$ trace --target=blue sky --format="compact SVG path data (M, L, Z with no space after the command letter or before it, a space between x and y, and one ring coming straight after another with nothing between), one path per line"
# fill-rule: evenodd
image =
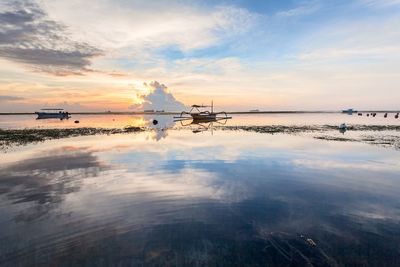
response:
M0 4L0 111L30 111L41 106L62 105L73 110L126 110L143 100L142 95L150 94L154 89L145 85L155 81L166 84L166 93L172 93L176 99L188 105L194 103L206 103L213 99L223 109L247 110L255 108L271 110L294 109L340 109L345 107L387 109L398 109L400 74L400 0L310 1L194 1L180 0L172 1L106 0L90 1L74 0L68 1L24 0L20 1L6 1Z

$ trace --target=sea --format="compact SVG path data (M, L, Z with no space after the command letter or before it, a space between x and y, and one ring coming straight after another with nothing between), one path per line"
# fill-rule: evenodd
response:
M391 114L385 119L382 114L372 117L332 113L312 114L258 114L232 115L232 119L203 124L194 124L189 121L175 121L171 115L74 115L68 120L36 120L34 115L0 115L0 129L4 132L11 129L120 128L129 126L144 127L146 131L101 135L79 136L35 142L0 150L0 266L387 266L400 266L400 151L396 146L370 142L364 136L400 138L399 130L343 132L338 130L340 124L353 125L400 126L400 121ZM293 126L333 126L328 134L337 138L330 139L316 138L327 134L315 132L269 133L252 130L258 127L274 125Z

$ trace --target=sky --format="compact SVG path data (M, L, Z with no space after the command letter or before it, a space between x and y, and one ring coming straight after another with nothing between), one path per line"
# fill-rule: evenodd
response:
M339 0L335 1L309 0L248 0L216 1L162 0L157 1L135 0L2 0L0 4L0 112L31 112L44 107L61 107L73 111L124 111L148 108L171 110L194 104L209 104L212 99L219 110L242 111L251 109L270 110L339 110L345 108L368 109L400 109L400 0Z

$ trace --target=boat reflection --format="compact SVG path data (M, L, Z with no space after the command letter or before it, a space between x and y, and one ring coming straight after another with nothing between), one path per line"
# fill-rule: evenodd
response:
M194 133L199 133L203 132L210 131L213 136L213 130L215 125L225 125L230 118L231 120L231 117L225 117L221 118L215 117L213 118L203 118L185 119L181 119L175 120L175 122L179 122L183 127L189 127L192 131Z

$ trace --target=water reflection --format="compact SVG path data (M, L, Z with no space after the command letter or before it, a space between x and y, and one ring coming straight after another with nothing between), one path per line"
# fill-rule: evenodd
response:
M174 121L175 123L179 123L183 128L189 128L194 133L199 133L209 131L213 134L214 126L217 125L219 126L226 125L228 121L232 118L231 117L227 117L221 118L216 117L216 118L191 119L175 119Z
M0 128L60 128L83 127L123 128L129 125L139 127L145 126L154 119L152 115L117 115L113 114L85 115L73 114L71 120L35 120L35 115L0 115ZM389 118L383 118L383 116L371 117L361 116L349 116L346 114L337 113L319 114L314 114L235 114L232 119L228 121L228 125L283 125L338 125L344 122L349 125L361 124L362 125L399 125L400 121L392 116ZM173 115L158 115L159 118L166 117L173 117ZM75 120L80 120L79 124L74 123Z
M26 221L35 220L45 215L52 209L56 208L63 200L65 195L76 192L80 189L83 179L90 177L96 177L99 171L105 168L92 153L85 148L78 148L71 146L53 150L44 151L32 158L26 159L7 165L0 169L0 194L5 196L15 204L20 204L29 203L14 217L18 221Z
M199 133L209 131L213 134L214 126L217 125L226 125L228 120L232 117L220 118L212 118L196 119L194 120L190 118L188 119L177 119L173 117L169 116L157 115L159 116L150 116L146 118L146 123L145 125L154 131L149 134L149 138L158 141L164 139L168 136L168 130L172 128L177 125L181 127L190 129L194 133Z
M146 123L145 125L154 131L149 134L149 138L150 138L157 141L164 139L168 136L168 129L172 128L175 124L172 116L159 115L157 116L150 116L146 117Z
M35 147L41 152L25 155L16 151L10 153L10 162L0 168L0 183L2 202L0 206L0 264L6 266L27 265L62 265L96 266L100 265L179 266L247 266L265 265L272 266L339 266L344 265L397 266L399 262L400 210L398 175L400 168L398 152L381 148L349 143L332 144L299 136L269 135L219 131L211 138L202 138L187 131L168 130L168 139L148 139L148 133L132 135L94 136L43 144ZM16 216L35 206L37 216L25 216L29 219L15 220ZM48 203L55 204L44 213L40 212ZM316 244L315 248L305 241L310 237ZM160 121L156 126L165 129L164 124Z

